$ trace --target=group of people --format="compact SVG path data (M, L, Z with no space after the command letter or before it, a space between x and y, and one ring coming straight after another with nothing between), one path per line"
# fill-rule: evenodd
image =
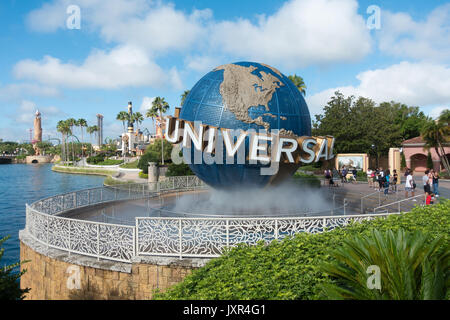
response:
M439 197L439 173L432 169L430 170L426 169L422 178L424 193L424 201L426 205L434 204L435 198ZM405 198L408 198L408 193L411 192L411 197L414 197L415 195L414 191L417 186L413 178L411 169L406 168L405 177L406 175L405 190ZM416 199L411 200L416 202Z
M433 204L435 198L439 197L439 192L438 188L439 184L439 175L435 170L431 169L432 170L426 170L422 179L424 187L425 201L426 204Z
M331 169L327 169L324 171L324 175L325 179L330 187L335 186L335 187L339 186L339 181L340 179L341 183L346 183L351 182L356 183L357 172L356 168L348 168L344 165L341 170L337 170L336 168Z
M392 192L397 192L398 176L397 170L393 170L392 175L389 169L385 170L381 167L374 170L370 168L366 171L367 179L369 188L373 188L380 191L384 189L384 194L389 194L389 186Z

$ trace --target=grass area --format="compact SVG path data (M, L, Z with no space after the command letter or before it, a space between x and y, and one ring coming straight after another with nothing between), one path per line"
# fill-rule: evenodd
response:
M134 182L130 181L122 181L114 179L110 176L108 176L104 181L104 185L109 186L119 185L126 184L130 184Z
M96 165L100 165L107 166L114 165L118 165L123 163L123 160L119 160L105 159L106 160L96 163Z
M322 290L324 284L335 283L323 269L323 265L335 261L330 251L340 247L344 240L349 240L357 236L370 236L374 230L384 231L391 230L395 232L401 229L410 232L418 231L426 237L427 244L440 237L444 238L442 244L439 248L440 252L448 252L450 241L450 201L446 200L434 206L416 207L410 212L400 215L393 215L360 223L354 223L342 228L337 228L331 231L317 234L300 233L293 237L279 241L275 240L268 245L261 243L255 246L242 244L228 251L220 257L212 260L203 267L195 270L180 283L171 288L165 293L156 293L154 299L195 300L250 300L273 299L303 299L308 300L327 299Z
M64 173L81 174L85 174L90 175L88 174L97 175L101 175L108 176L115 173L115 171L113 170L108 170L96 168L88 168L84 167L84 168L80 167L68 166L52 166L52 171Z
M139 160L138 160L131 162L122 164L121 166L120 164L120 168L131 169L136 169L138 168L138 164Z
M148 179L148 174L142 173L144 172L139 172L139 177L144 179Z

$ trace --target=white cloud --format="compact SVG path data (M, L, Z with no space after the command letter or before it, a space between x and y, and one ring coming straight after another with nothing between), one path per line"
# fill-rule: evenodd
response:
M15 108L14 113L9 115L17 124L26 124L32 127L35 116L36 111L39 110L42 116L42 122L44 123L49 121L57 117L64 117L66 114L58 108L54 106L42 107L37 105L35 102L27 100L23 100L19 106Z
M293 0L284 4L279 10L270 16L260 16L258 24L254 24L244 18L234 22L228 21L219 22L213 29L212 41L218 48L231 54L276 65L281 64L291 67L302 67L314 64L326 64L359 60L369 53L371 46L370 34L363 19L357 12L358 3L354 0Z
M108 52L100 50L96 50L91 53L81 65L77 65L70 63L63 63L59 59L49 56L45 56L41 61L29 60L22 60L14 66L13 73L17 78L22 79L34 80L47 85L75 88L94 88L111 89L129 86L157 86L172 81L161 68L148 58L146 54L136 47L126 46L122 47L118 47Z
M153 59L168 52L181 52L193 57L186 59L188 69L203 71L207 67L216 66L224 62L215 63L218 55L229 54L235 59L240 58L262 61L275 65L280 64L291 67L302 67L317 63L322 64L356 61L368 54L371 48L371 38L362 16L357 13L358 3L354 0L292 0L287 2L275 13L268 16L260 15L257 24L243 18L233 21L213 21L211 9L199 10L194 9L190 14L175 9L174 5L142 0L113 0L109 1L91 0L54 0L51 4L45 5L29 14L27 20L31 29L38 31L54 31L65 26L61 14L69 4L78 4L81 8L82 28L98 31L104 40L118 45L137 47Z
M222 63L222 60L216 56L208 56L203 55L199 56L190 56L186 58L185 59L185 64L187 68L198 72L202 72L202 73L210 71L214 68L218 66Z
M152 106L152 104L155 99L155 97L144 97L140 108L139 110L145 117L145 115L147 112Z
M379 32L379 46L380 50L386 53L404 58L407 57L422 60L448 61L450 56L450 4L445 4L435 9L422 21L414 21L410 15L402 12L398 13L385 12L383 11L381 16L382 22L381 28Z
M49 4L45 4L39 9L30 12L27 18L27 24L31 30L42 32L50 32L66 28L66 20L68 16L65 11L69 5L79 5L81 14L81 28L98 31L103 39L108 42L113 42L117 44L138 46L151 54L176 50L184 50L191 46L208 33L202 24L211 18L212 14L211 9L199 10L193 10L191 14L186 14L182 11L176 10L173 4L164 4L157 2L142 0L56 0Z
M10 84L0 87L0 99L5 100L10 100L21 99L28 96L53 97L56 97L60 95L58 88L43 86L31 83L13 83L15 84Z
M377 102L390 101L391 100L415 106L423 106L437 104L450 104L450 71L450 67L442 65L423 62L419 63L402 62L383 69L370 70L360 73L356 77L359 81L359 86L345 86L327 89L306 98L311 114L316 114L321 113L323 105L325 106L330 97L338 90L346 96L350 95L367 97Z
M81 19L81 28L90 28L101 25L112 25L118 21L126 20L137 15L148 8L147 0L110 0L106 1L102 0L55 0L48 3L44 3L41 8L31 11L26 18L26 25L32 30L38 32L53 32L59 29L65 29L68 16L67 9L70 5L76 5L80 7Z
M429 116L434 119L437 119L439 117L442 112L442 111L450 109L449 107L441 106L433 108L429 113ZM450 102L449 105L450 107Z

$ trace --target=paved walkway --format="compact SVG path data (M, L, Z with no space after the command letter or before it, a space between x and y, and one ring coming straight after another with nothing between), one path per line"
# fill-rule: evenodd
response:
M377 192L378 188L369 187L368 183L363 182L351 183L347 183L341 184L339 181L339 187L334 187L322 186L323 191L328 189L329 194L334 195L337 206L342 205L345 198L349 205L347 212L355 214L361 214L361 207L363 213L368 213L373 212L373 209L379 206L387 205L384 209L390 211L388 212L398 211L398 201L406 199L404 189L404 182L396 186L398 191L396 192L389 191L388 195L384 195L384 192ZM424 205L424 192L422 186L422 180L421 176L415 176L414 179L416 181L417 187L415 193L415 200L409 200L401 202L400 207L400 211L408 211L417 205ZM450 199L450 181L441 180L439 183L439 191L440 197L436 199L438 203L442 199ZM395 205L389 206L390 203L396 203ZM411 198L411 192L407 195Z

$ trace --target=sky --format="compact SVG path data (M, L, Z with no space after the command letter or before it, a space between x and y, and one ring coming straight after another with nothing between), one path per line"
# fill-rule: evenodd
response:
M50 0L46 1L2 0L0 4L0 110L0 139L11 141L28 141L36 108L43 114L43 140L57 137L56 122L70 117L87 119L89 125L96 125L96 113L104 114L104 138L116 138L122 132L123 124L115 119L118 112L126 109L128 101L132 101L134 110L145 114L155 96L164 97L171 107L168 114L180 105L180 97L183 92L192 88L201 77L219 65L241 61L253 61L269 64L287 75L296 74L302 76L307 86L305 98L312 116L319 114L335 91L340 90L344 95L364 96L377 102L394 101L418 107L426 114L434 118L450 106L450 1L424 1L288 0L186 0L174 1L132 0ZM139 126L153 132L155 127L149 118Z

